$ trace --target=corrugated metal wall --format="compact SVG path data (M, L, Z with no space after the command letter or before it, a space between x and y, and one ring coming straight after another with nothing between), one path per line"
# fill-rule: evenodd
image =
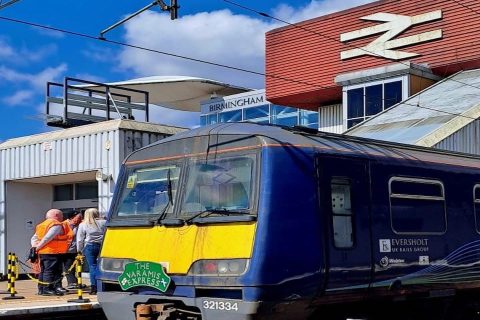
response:
M451 135L433 147L440 149L467 153L480 155L480 121L476 120Z
M343 107L341 104L327 106L318 108L319 116L319 131L335 133L343 133Z
M386 13L413 16L442 9L443 19L411 27L394 40L440 29L444 32L442 39L409 46L400 50L420 54L408 60L418 64L427 63L430 69L445 68L437 71L442 76L456 72L454 64L461 65L474 59L480 59L480 54L475 45L480 39L480 18L475 11L480 12L480 1L472 0L459 2L448 0L399 0L397 1L379 1L355 8L298 23L301 27L289 26L273 30L266 33L266 74L275 74L275 77L266 77L266 85L267 99L273 103L287 105L295 105L301 108L306 106L306 102L321 105L341 99L341 90L336 91L336 97L327 88L335 88L334 77L340 74L391 64L396 61L370 56L363 56L345 60L340 60L340 52L354 48L363 47L376 39L381 35L374 35L342 43L340 39L340 34L382 24L380 22L365 21L360 18L377 13Z
M109 175L113 178L99 182L98 203L99 210L103 213L108 212L120 166L125 156L131 152L163 138L169 135L164 134L117 129L74 137L60 138L56 140L47 140L43 142L9 148L0 150L0 253L0 273L4 271L5 265L5 258L3 254L6 247L4 236L6 212L5 199L5 181L43 177L80 172L101 170L103 174Z

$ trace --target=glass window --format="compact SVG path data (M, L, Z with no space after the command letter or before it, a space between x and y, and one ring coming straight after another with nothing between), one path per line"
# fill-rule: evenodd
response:
M219 122L223 122L221 123L228 122L238 122L242 120L242 114L241 110L234 110L236 111L232 111L219 113Z
M319 121L319 117L318 112L310 111L306 111L302 110L301 112L300 110L300 125L306 126L311 128L315 128L318 129Z
M200 125L202 126L206 126L207 124L207 116L201 116L200 119Z
M212 124L216 124L218 121L218 114L214 113L216 114L209 114L207 117L207 125Z
M402 81L397 81L393 82L385 83L384 88L384 109L386 109L402 101Z
M347 127L350 128L364 121L364 118L359 118L357 119L351 119L347 121Z
M128 172L127 182L124 186L118 210L118 216L153 215L158 215L164 212L169 213L173 212L178 181L180 173L180 167L175 164L152 167L139 168Z
M252 119L260 118L269 117L269 105L262 105L264 106L254 107L244 109L244 120L254 120Z
M333 235L335 248L351 248L354 244L352 215L353 215L351 203L351 189L349 180L339 179L333 179L331 183L331 199L333 227Z
M363 117L364 115L364 90L363 88L360 88L356 89L348 90L347 95L347 116L348 118L352 118Z
M298 120L299 110L296 108L273 105L272 106L272 123L285 126L294 126L298 125L299 121Z
M348 129L365 120L372 116L377 114L399 102L403 99L402 93L403 87L403 83L400 79L399 81L383 82L377 82L377 84L368 84L352 89L347 89L347 103L346 107L347 119L347 127Z
M393 230L398 233L417 234L433 233L440 234L446 232L447 227L445 205L445 199L443 186L440 181L412 178L404 178L396 177L391 179L389 185L391 217L391 222Z
M75 197L76 200L81 199L97 199L98 197L98 183L97 181L93 181L91 182L77 183L75 186L75 192L76 196Z
M185 197L180 215L186 216L196 212L215 209L226 210L250 210L252 207L252 196L254 169L254 156L245 156L241 157L218 159L212 162L206 163L203 161L193 162L189 171L186 187Z
M73 200L73 194L74 196L73 189L73 184L67 184L63 185L58 185L54 186L54 201L66 201Z
M365 92L366 98L365 96L366 104L366 116L369 116L374 115L382 111L383 110L382 105L383 107L382 87L381 83L378 85L368 86L365 88Z
M475 217L476 231L480 233L480 184L478 184L474 186L474 211Z
M281 106L277 105L272 105L272 115L275 116L279 116L292 113L297 113L298 111L298 109L297 108Z
M272 119L272 123L279 125L286 126L290 126L292 127L297 125L298 123L298 116L296 112L295 114L287 117L276 117Z

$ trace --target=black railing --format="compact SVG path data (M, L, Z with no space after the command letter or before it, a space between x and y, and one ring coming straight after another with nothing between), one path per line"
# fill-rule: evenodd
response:
M128 88L116 85L110 85L103 83L66 77L63 83L47 82L46 95L46 105L47 125L66 128L86 124L116 119L134 119L134 109L144 114L143 121L149 122L149 93L145 91ZM61 89L61 94L53 95L54 88Z

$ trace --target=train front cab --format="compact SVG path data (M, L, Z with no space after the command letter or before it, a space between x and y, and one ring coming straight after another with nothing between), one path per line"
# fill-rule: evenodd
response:
M253 319L260 315L299 309L297 316L303 314L312 297L318 292L323 262L318 235L320 231L318 215L313 215L312 207L317 206L315 170L311 157L300 152L294 156L282 148L268 147L265 139L253 136L218 136L214 140L209 137L191 137L167 141L138 151L127 159L120 176L109 217L108 226L101 252L99 283L99 301L109 319L135 319L134 309L140 304L164 304L173 308L177 317L211 319ZM146 286L132 288L126 291L121 290L117 280L127 264L136 261L161 262L172 281L165 294ZM307 244L315 246L314 251Z

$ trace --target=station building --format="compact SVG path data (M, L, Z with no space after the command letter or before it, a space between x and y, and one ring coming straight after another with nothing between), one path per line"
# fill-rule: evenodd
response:
M272 30L266 34L266 73L276 77L266 77L266 98L274 104L291 106L304 110L319 111L319 131L353 134L415 144L418 139L405 139L400 130L419 120L425 124L443 116L442 134L428 143L419 143L426 146L441 146L443 140L462 130L466 134L474 132L464 127L476 121L478 115L470 108L475 108L480 96L480 85L476 84L477 73L469 73L465 81L459 72L480 68L480 52L477 48L480 41L480 1L420 0L383 0ZM375 122L374 117L386 113L395 118L396 138L389 139L391 131L383 130L390 122L386 120ZM478 134L474 136L462 136L451 139L465 144L456 151L468 151L472 143L478 143ZM436 88L445 103L430 96L428 103L423 99L427 91L440 81L444 83ZM365 134L365 130L348 130L374 123L378 126L368 131L378 134ZM448 119L449 113L470 112L469 121L464 117ZM423 129L424 134L435 135L435 130ZM471 103L456 108L465 98ZM443 143L443 147L450 148L452 144ZM456 125L448 125L449 121L457 121ZM406 104L414 104L405 111Z

